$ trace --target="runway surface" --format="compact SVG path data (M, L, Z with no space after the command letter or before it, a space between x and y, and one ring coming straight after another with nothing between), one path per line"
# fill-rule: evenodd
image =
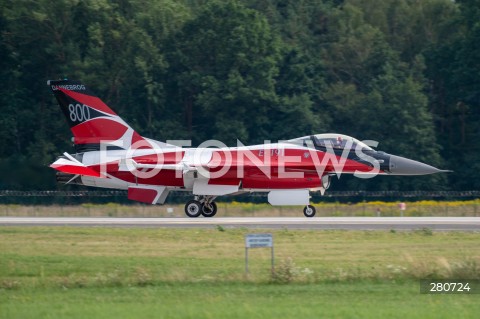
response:
M282 217L264 218L260 217L215 218L104 218L74 217L0 217L0 226L72 226L95 227L129 227L186 228L212 228L220 226L227 228L272 229L299 229L324 230L331 229L354 230L413 230L425 228L436 230L480 231L480 217L332 217L300 218Z

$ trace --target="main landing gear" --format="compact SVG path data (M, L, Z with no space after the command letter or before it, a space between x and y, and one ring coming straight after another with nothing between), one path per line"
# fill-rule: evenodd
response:
M308 205L304 207L303 212L305 216L311 218L309 217L314 217L316 213L316 211L315 207L311 205Z
M216 198L213 196L204 196L200 198L198 196L193 200L188 201L185 205L185 212L188 217L196 218L202 215L205 217L212 217L216 215L217 211L217 205L213 200Z

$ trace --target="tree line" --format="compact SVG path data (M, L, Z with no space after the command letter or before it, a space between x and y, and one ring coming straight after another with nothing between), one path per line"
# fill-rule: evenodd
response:
M195 146L207 139L216 139L233 146L238 138L244 144L261 143L320 133L334 132L380 142L378 149L456 171L455 173L426 177L378 177L367 181L344 177L334 184L335 189L392 190L458 190L475 189L480 186L480 80L480 1L476 0L261 0L84 0L0 0L0 142L0 189L56 189L54 174L47 166L62 152L72 150L69 129L46 83L48 79L68 78L81 80L142 135L160 140L191 139Z

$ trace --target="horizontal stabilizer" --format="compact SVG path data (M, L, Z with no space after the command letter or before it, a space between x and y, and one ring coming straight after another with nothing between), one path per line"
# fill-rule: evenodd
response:
M61 172L71 174L84 176L88 176L101 178L105 177L98 172L92 169L77 161L73 161L65 158L60 158L49 166Z

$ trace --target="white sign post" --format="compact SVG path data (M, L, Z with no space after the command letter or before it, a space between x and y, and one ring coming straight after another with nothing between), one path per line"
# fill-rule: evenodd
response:
M250 248L271 248L271 269L273 274L274 268L274 253L273 238L272 234L247 234L245 237L245 268L247 275L249 271L248 268L248 252Z
M404 213L406 209L406 203L402 202L400 204L399 202L400 216L403 217L404 217Z

